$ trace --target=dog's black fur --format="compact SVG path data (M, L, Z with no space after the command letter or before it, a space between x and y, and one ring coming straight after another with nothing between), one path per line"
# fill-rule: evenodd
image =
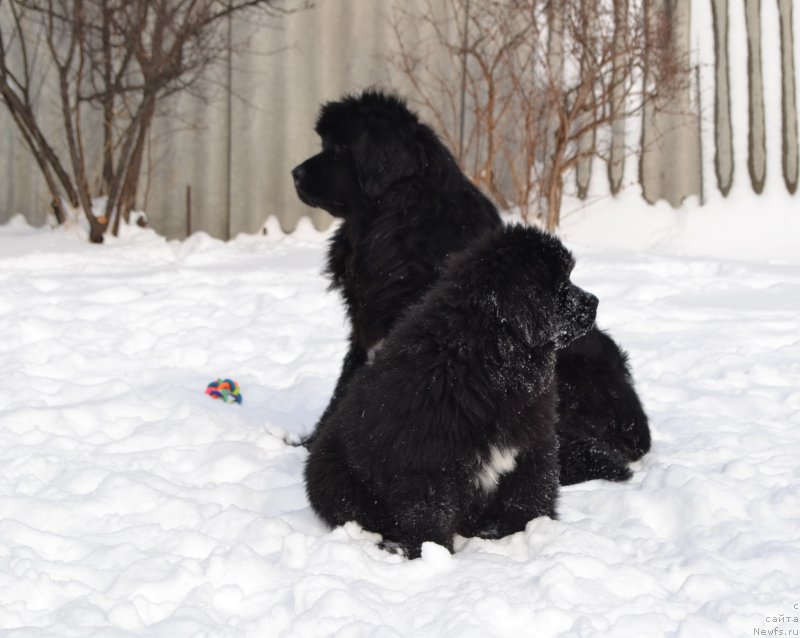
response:
M453 535L496 537L523 530L528 521L541 515L554 517L559 478L556 427L555 351L592 328L598 300L569 282L574 260L557 239L533 228L515 226L492 231L452 259L437 283L398 320L370 361L353 375L344 394L312 445L305 472L307 492L314 510L332 527L354 519L367 529L383 534L385 545L401 548L408 557L418 557L422 542L433 541L452 549Z
M323 105L315 129L322 139L323 151L292 170L299 199L312 206L319 207L344 220L331 239L327 268L333 287L342 293L351 323L350 345L332 398L309 441L322 429L344 394L352 374L368 360L370 351L386 337L395 321L436 282L448 256L461 250L483 233L503 226L495 207L461 172L451 154L430 129L396 97L372 90ZM651 445L648 421L634 389L624 353L606 334L596 328L558 354L561 483L566 485L592 479L627 480L631 474L627 464L643 455Z

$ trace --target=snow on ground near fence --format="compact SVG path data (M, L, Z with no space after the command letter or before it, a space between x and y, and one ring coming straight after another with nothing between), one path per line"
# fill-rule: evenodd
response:
M630 351L636 381L652 420L655 444L626 485L596 481L562 490L559 521L535 519L524 532L498 541L460 539L453 557L440 547L426 544L422 559L410 562L378 550L371 535L351 526L329 532L316 520L306 501L301 476L306 451L285 445L282 435L307 432L328 400L339 367L346 332L341 307L320 276L326 238L307 230L289 237L241 237L228 245L201 236L170 244L143 230L102 247L90 246L61 231L33 230L17 220L0 230L0 634L10 637L342 636L416 636L474 638L521 636L752 636L763 630L800 630L800 251L790 249L785 228L774 224L763 250L742 254L733 236L750 230L714 219L714 244L700 241L707 230L655 224L634 234L624 212L579 223L567 218L564 229L580 260L574 279L601 297L599 320ZM228 375L241 383L244 405L226 405L203 395L207 382Z

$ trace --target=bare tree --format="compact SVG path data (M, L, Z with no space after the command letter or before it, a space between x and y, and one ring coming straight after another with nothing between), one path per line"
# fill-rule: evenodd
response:
M565 177L587 158L598 155L609 161L611 154L611 125L640 113L645 102L660 91L689 80L689 70L671 46L668 18L648 6L646 0L497 0L471 3L467 0L447 0L444 13L430 1L424 12L415 13L398 6L392 19L399 52L394 61L413 86L451 148L458 149L458 160L474 181L489 192L501 208L519 207L524 218L539 217L550 230L558 226ZM643 82L645 68L651 81Z
M256 10L273 14L290 10L279 0L0 0L0 96L34 158L49 188L58 221L65 220L65 203L83 210L90 224L90 241L101 242L108 227L116 234L121 219L127 219L135 203L147 137L159 106L176 93L196 88L204 71L222 56L229 44L223 25L233 16ZM42 85L55 79L56 92L61 116L61 125L55 134L44 128L38 98ZM86 120L100 116L103 145L98 157L89 147ZM92 196L105 195L104 211L93 212Z

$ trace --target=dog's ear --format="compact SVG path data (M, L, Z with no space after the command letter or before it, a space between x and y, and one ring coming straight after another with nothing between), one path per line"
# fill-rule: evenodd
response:
M487 255L483 250L462 261L462 268L452 273L452 277L456 283L457 303L462 304L466 312L472 319L473 325L480 326L485 333L500 336L510 333L520 340L533 345L545 339L539 334L543 332L542 320L543 314L539 303L530 302L533 298L538 299L541 292L537 284L530 285L522 280L508 246L495 242L486 246L493 251Z
M388 129L366 131L360 136L352 150L356 170L361 188L368 198L380 197L392 184L409 177L422 173L425 166L425 155L421 145L413 139L407 139L400 131Z
M470 311L476 322L483 322L488 330L500 334L509 333L533 347L552 341L554 332L553 321L556 313L557 287L557 274L565 270L571 256L557 239L534 228L514 225L502 228L487 234L454 259L448 275L457 283L460 298L469 305Z

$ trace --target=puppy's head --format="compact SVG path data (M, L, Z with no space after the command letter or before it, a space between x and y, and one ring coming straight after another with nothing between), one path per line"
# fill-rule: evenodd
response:
M365 202L379 198L394 184L422 173L426 165L424 148L419 136L425 128L400 98L373 90L367 90L361 94L325 104L320 112L315 128L322 141L322 151L293 169L292 173L299 198L309 205L322 208L336 216L345 217L362 208Z
M594 324L598 302L596 297L574 285L569 278L575 262L571 254L557 238L534 228L516 225L489 234L457 258L459 265L447 275L455 278L460 291L476 311L482 314L485 320L534 346L551 343L559 349L590 330Z
M364 208L365 196L359 181L354 161L348 145L330 136L323 139L323 150L294 168L292 174L297 194L301 201L310 206L322 209L337 217L347 218L355 215Z

